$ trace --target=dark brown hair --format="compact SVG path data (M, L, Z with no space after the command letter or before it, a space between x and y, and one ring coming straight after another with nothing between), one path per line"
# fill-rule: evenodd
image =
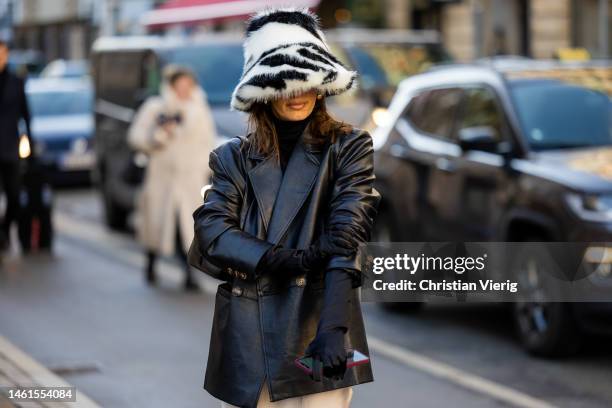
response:
M265 103L259 102L253 104L249 112L248 122L251 142L256 150L260 153L266 155L272 154L279 160L279 151L278 140L273 120L273 115L271 103ZM317 99L307 129L310 136L304 141L308 144L315 146L322 146L328 141L332 143L339 137L352 131L353 127L349 124L335 119L328 113L324 97L321 99Z

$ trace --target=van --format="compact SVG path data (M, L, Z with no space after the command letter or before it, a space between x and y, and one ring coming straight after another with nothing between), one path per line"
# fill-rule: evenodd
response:
M93 46L91 61L95 95L95 127L94 146L97 164L93 174L93 179L101 191L106 224L113 229L123 230L127 228L128 217L134 206L136 192L142 178L147 159L131 151L127 143L127 131L138 108L148 97L158 94L164 67L169 64L180 64L190 67L195 73L200 84L205 90L214 118L220 143L229 137L244 134L246 126L246 114L228 110L232 91L241 76L243 63L242 41L239 36L213 35L202 39L193 40L152 37L110 37L98 39Z

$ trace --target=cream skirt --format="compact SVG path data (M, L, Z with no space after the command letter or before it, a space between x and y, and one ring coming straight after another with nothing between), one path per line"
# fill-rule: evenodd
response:
M353 392L352 387L347 387L334 390L297 397L290 398L274 402L270 402L267 383L264 383L258 402L257 408L344 408L349 408ZM220 403L222 408L238 408L233 405L224 402Z

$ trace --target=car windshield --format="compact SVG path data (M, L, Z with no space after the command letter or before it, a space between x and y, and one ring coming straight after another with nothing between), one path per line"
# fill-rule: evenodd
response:
M231 44L227 45L214 45L198 47L179 48L173 51L169 56L169 62L185 65L191 67L195 72L202 87L206 93L210 104L229 104L234 87L237 85L242 73L243 63L243 52L241 44Z
M36 91L28 93L28 104L31 109L33 116L57 116L62 115L85 114L93 112L93 93L89 90L79 90L77 91Z
M383 87L388 85L387 75L373 56L365 50L356 46L347 46L346 50L355 64L357 69L360 74L364 88L377 87Z
M612 105L610 97L602 92L582 86L564 82L560 80L536 79L519 79L511 82L511 92L523 131L530 146L536 150L612 145Z

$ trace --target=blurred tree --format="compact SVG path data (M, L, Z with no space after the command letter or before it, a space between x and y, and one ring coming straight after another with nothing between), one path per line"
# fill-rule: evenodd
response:
M347 7L352 13L352 23L355 25L361 25L373 28L382 28L385 26L383 8L385 2L378 0L347 0Z

